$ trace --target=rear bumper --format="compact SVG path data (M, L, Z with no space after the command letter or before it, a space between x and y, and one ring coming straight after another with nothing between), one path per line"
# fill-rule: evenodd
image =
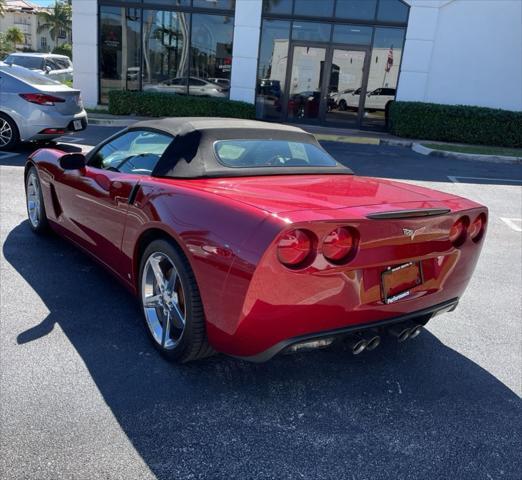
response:
M47 140L59 137L64 134L46 134L40 133L46 129L51 128L63 130L67 133L72 133L84 130L88 127L88 119L87 114L85 110L73 115L63 115L55 111L53 111L40 117L37 124L28 122L25 123L23 129L21 129L22 141ZM81 122L82 127L79 129L74 129L74 121L78 120Z
M265 362L284 350L293 345L310 341L334 337L341 338L348 335L364 331L370 329L375 329L387 327L391 325L408 321L418 319L419 323L425 324L433 317L446 312L450 312L455 310L459 301L458 297L422 310L380 321L357 325L299 336L284 340L274 345L268 349L258 354L251 356L236 356L237 358L258 363Z

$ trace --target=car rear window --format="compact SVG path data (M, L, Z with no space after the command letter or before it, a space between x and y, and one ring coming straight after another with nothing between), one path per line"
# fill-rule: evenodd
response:
M6 58L5 63L18 65L30 69L36 69L43 70L43 58L39 57L11 55Z
M339 164L326 152L314 144L296 142L281 140L223 140L215 142L214 146L217 157L220 163L228 167L237 168L276 167L334 167Z

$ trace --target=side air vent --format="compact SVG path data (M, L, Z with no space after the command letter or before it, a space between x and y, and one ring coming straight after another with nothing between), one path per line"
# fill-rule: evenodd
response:
M397 211L390 211L384 212L374 213L367 215L367 219L398 219L411 218L432 216L443 215L449 213L451 209L439 208L431 208L429 209L401 210Z
M55 188L53 184L50 184L50 190L53 208L55 215L56 218L60 217L60 216L63 212L59 201L56 192Z

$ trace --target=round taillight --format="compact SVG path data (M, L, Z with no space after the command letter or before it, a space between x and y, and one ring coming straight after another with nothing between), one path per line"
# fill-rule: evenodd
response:
M345 227L339 227L329 233L323 240L322 251L325 258L333 263L342 263L351 259L357 247L358 239L358 233L353 229Z
M314 241L313 234L305 230L295 229L284 233L278 244L278 257L280 262L284 265L291 268L298 268L307 262L311 257L314 245Z
M483 236L486 224L486 215L482 212L471 224L468 229L468 233L472 241L476 242L476 243L480 241Z
M461 217L454 223L450 230L449 234L449 238L452 243L456 246L461 246L464 242L466 238L467 234L467 229L469 224L469 220L465 217Z

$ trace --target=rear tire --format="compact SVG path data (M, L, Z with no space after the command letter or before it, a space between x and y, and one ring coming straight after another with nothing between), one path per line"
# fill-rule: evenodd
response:
M31 166L27 174L25 183L26 191L26 204L28 217L30 226L33 231L38 234L42 234L48 232L49 228L48 220L46 214L41 185L37 170L34 166Z
M206 333L206 322L201 299L194 274L186 258L172 241L158 239L151 242L146 248L141 258L140 265L139 287L140 299L147 331L156 349L169 360L181 363L199 359L212 355L214 351L208 343Z
M4 150L8 150L16 147L20 142L20 138L18 128L16 124L12 118L0 112L0 151Z

